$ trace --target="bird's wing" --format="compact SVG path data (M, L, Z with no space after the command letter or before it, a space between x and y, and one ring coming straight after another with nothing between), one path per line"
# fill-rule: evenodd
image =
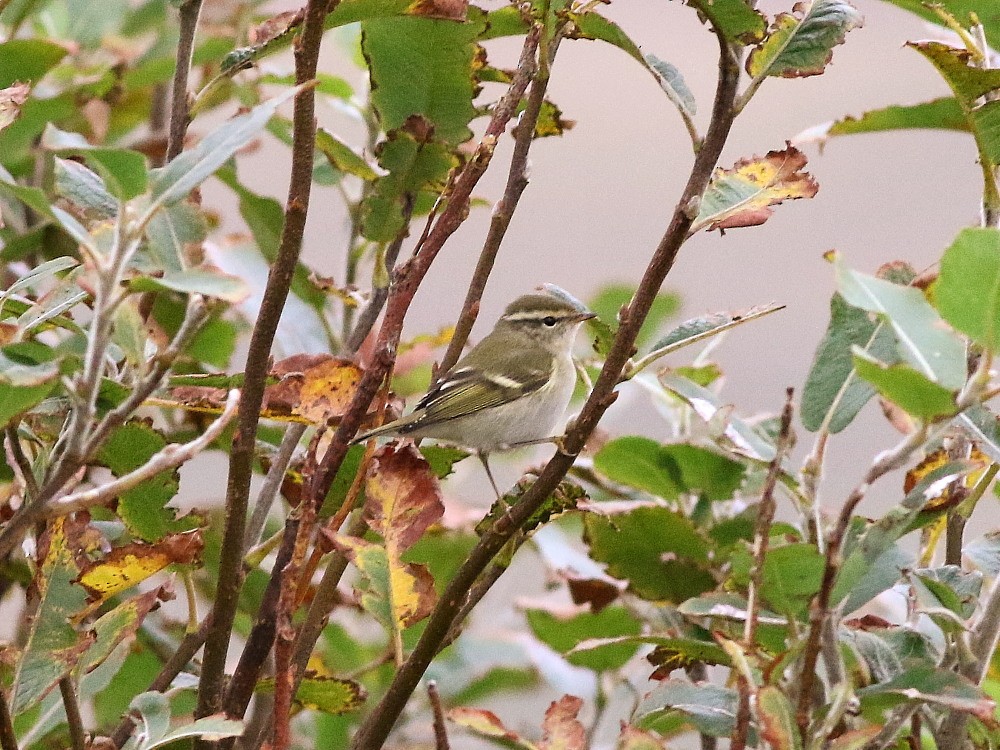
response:
M538 361L537 353L530 350L518 352L492 352L488 337L462 360L433 388L417 404L416 411L423 411L419 420L422 425L456 418L474 412L508 403L536 391L549 381L551 373L537 368L531 364ZM495 368L485 367L483 363L501 361L508 372L516 373L516 378L497 372Z

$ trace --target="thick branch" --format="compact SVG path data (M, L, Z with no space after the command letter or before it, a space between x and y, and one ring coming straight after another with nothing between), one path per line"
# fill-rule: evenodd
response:
M666 276L670 270L685 239L695 213L692 208L700 201L728 136L734 117L733 105L740 73L736 58L724 38L720 35L720 73L711 122L702 148L697 155L689 178L667 229L656 250L630 303L622 312L620 325L600 375L578 418L564 437L563 448L548 463L536 481L506 515L499 519L481 539L445 590L429 619L423 635L408 659L398 671L385 695L359 729L352 743L353 750L374 750L382 746L416 686L436 653L438 645L454 625L467 591L504 545L540 506L563 478L604 413L615 400L614 390L633 351L637 335Z
M315 136L315 95L312 87L307 87L294 97L292 163L282 234L276 258L271 268L250 342L236 435L231 455L227 489L225 526L220 561L218 589L212 612L213 623L206 641L197 712L200 716L216 712L220 707L225 662L243 578L242 563L250 480L252 473L254 444L271 348L300 253L309 204ZM303 84L315 78L326 13L337 5L337 0L309 0L301 33L294 47L297 84Z
M180 31L177 52L177 58L171 94L171 109L166 161L170 161L182 152L186 133L189 122L188 80L192 61L196 31L203 0L185 0L179 8Z

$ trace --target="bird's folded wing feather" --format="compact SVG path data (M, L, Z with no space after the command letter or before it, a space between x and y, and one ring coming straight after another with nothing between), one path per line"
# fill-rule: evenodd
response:
M417 405L417 410L424 410L420 422L425 424L429 421L443 421L511 402L536 391L546 385L552 374L531 366L538 359L529 352L511 354L507 352L504 357L505 366L512 375L507 375L484 368L480 368L471 356L460 362L438 385L425 395Z

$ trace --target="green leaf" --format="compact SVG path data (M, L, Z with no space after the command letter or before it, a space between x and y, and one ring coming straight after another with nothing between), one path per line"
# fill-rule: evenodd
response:
M308 709L334 715L342 714L355 710L363 704L366 694L364 688L355 681L317 675L308 671L300 684L295 696L295 702ZM275 682L274 677L258 681L255 691L266 694L274 692Z
M569 654L578 644L589 639L631 635L638 635L642 628L642 623L623 607L607 607L598 612L584 612L568 617L560 617L541 609L528 609L525 614L530 628L535 636L555 651L567 655L567 660L572 664L600 672L620 669L637 651L639 643L620 643L597 652L580 652Z
M239 150L256 137L281 105L292 98L300 91L301 87L296 87L287 90L275 97L256 106L249 112L226 121L201 140L195 147L184 152L164 167L153 172L151 185L153 201L147 211L150 216L161 207L181 200L203 181L215 172Z
M825 557L811 543L787 544L770 549L765 558L762 576L762 595L774 611L801 619L808 611L809 602L819 590L825 564Z
M405 226L405 206L414 204L421 193L427 191L435 193L443 189L449 172L456 162L451 149L445 144L430 140L428 131L421 127L393 131L376 149L380 166L389 172L374 182L372 188L362 203L362 225L365 237L378 242L391 242Z
M830 433L835 434L848 426L875 392L875 388L855 375L853 349L859 347L882 361L892 360L895 347L895 340L888 326L872 318L868 312L848 304L840 294L833 294L830 305L830 321L823 339L817 348L803 392L800 411L803 424L807 430L817 432L827 421Z
M747 423L729 413L715 393L673 372L665 372L658 377L662 386L675 394L689 405L695 413L711 427L714 435L724 439L734 452L763 461L773 460L776 450L774 444L765 439Z
M591 512L584 516L584 539L594 560L607 564L607 572L614 577L628 581L630 590L646 600L680 602L716 587L715 580L707 568L709 543L687 517L663 507L638 507L628 512L606 516Z
M945 97L913 105L894 105L866 112L857 117L848 116L836 121L832 121L807 129L793 140L798 144L815 141L824 142L828 137L909 129L942 129L969 132L971 127L957 100L953 97Z
M618 314L622 307L630 302L635 288L626 284L611 284L602 288L587 306L608 329L608 344L618 327ZM667 319L676 314L680 307L680 298L674 293L662 293L657 295L637 338L636 345L639 349L643 348L657 332Z
M471 138L469 123L476 115L473 99L475 95L474 68L477 38L484 28L484 23L472 21L463 23L416 17L398 17L364 21L363 25L362 48L371 73L371 100L384 130L388 132L402 128L411 116L420 115L432 124L436 139L455 146Z
M249 295L249 289L244 279L205 267L178 271L169 271L158 277L137 277L130 280L128 285L130 290L138 292L173 291L189 294L199 294L224 300L233 304L241 302Z
M430 466L431 470L438 479L443 479L452 474L454 470L454 465L471 455L468 451L452 447L437 445L422 445L419 450Z
M788 77L803 77L821 74L832 58L833 47L843 43L847 32L863 25L863 16L846 0L814 0L810 3L799 3L794 6L792 13L781 13L776 16L767 38L752 51L747 60L746 67L748 73L756 80L769 76Z
M666 499L675 499L685 492L697 493L711 500L730 499L743 482L745 468L741 463L707 449L687 444L664 445L647 438L634 436L615 439L603 446L594 459L595 468L612 480L650 492Z
M34 586L37 597L37 607L29 625L27 640L23 648L11 690L10 709L12 715L17 716L44 698L60 679L71 671L89 644L89 640L72 625L73 617L85 608L87 596L85 590L74 583L81 570L77 563L83 526L80 522L60 517L51 522L39 545L42 561L35 575Z
M944 387L931 380L920 371L903 363L885 364L867 354L857 347L854 351L854 366L859 376L875 386L882 396L896 404L909 414L923 420L930 420L954 414L957 409L955 400L958 392Z
M380 174L363 157L355 152L349 145L333 134L322 128L318 128L316 134L316 148L324 154L334 168L342 172L356 176L367 181L375 180Z
M914 583L918 604L923 607L945 607L964 620L970 618L975 611L982 590L983 574L978 571L963 571L958 565L947 565L936 568L920 568L913 571Z
M877 314L891 325L897 338L899 351L903 358L928 380L947 389L959 389L966 381L966 363L965 348L961 340L947 329L934 309L927 301L919 289L902 286L848 269L838 257L834 256L838 288L847 303Z
M53 362L38 363L26 361L18 355L18 344L0 348L0 426L6 426L12 419L37 405L55 389L59 380L59 369L57 364Z
M128 200L145 192L149 176L146 167L146 157L137 151L121 148L101 148L91 145L81 134L65 132L49 122L42 134L42 147L57 154L80 155L99 173L113 194L122 200Z
M637 44L630 38L618 24L591 10L584 13L570 13L568 17L572 18L574 30L571 34L572 38L594 40L600 40L617 47L645 66L647 61Z
M198 245L207 237L207 228L204 216L200 210L189 202L179 202L166 207L154 215L145 228L146 243L137 254L132 264L138 270L146 274L177 273L183 270L192 254L189 245Z
M995 101L979 102L981 97L1000 88L1000 70L980 67L965 50L954 48L939 42L909 42L908 45L922 54L933 64L951 88L974 134L984 166L996 167L1000 162L1000 102Z
M119 496L117 508L118 515L132 534L146 541L155 541L169 534L189 530L195 526L191 517L177 519L175 509L165 506L177 493L179 485L177 470L168 470L158 474ZM168 444L158 431L144 422L135 421L127 423L116 429L98 455L98 460L117 476L122 476L145 464L149 458Z
M906 702L915 701L942 707L948 710L971 714L985 721L993 721L994 702L985 695L979 687L955 672L927 664L917 663L894 679L860 689L856 692L864 707L881 710Z
M988 42L993 49L1000 49L1000 16L994 13L985 12L988 6L984 6L982 0L941 0L934 5L939 6L961 23L969 19L971 13L976 13L984 29ZM927 21L942 26L947 26L945 20L922 0L886 0L894 5L917 15Z
M651 54L647 54L644 58L649 67L654 73L661 87L669 99L683 113L692 118L696 113L696 102L693 94L687 85L681 73L674 65Z
M12 39L0 45L0 88L7 88L17 81L36 83L68 54L67 48L56 43L40 39Z
M687 320L671 330L650 347L650 355L658 357L714 336L750 321L783 309L784 305L769 304L750 308L738 313L716 313Z
M956 329L964 333L991 352L1000 351L1000 230L985 228L969 228L962 230L942 258L939 277L932 290L932 298L943 318Z
M117 202L107 190L103 179L85 166L74 161L55 158L53 162L56 193L85 211L100 218L112 218L117 212Z
M763 38L767 25L764 16L758 12L745 0L687 0L687 4L693 7L729 40L746 44L752 44Z
M962 412L957 419L965 430L977 441L978 447L996 463L1000 463L1000 418L990 410L981 405L973 405Z
M656 645L657 663L662 666L667 660L681 667L696 663L730 666L732 661L725 650L713 641L705 641L692 638L677 638L655 635L630 635L618 637L589 639L581 642L569 651L569 655L602 654L607 650L617 654L622 645Z
M1000 529L988 533L981 537L974 540L963 547L962 554L966 557L985 574L994 577L1000 572Z
M239 207L240 213L247 225L261 254L269 263L273 263L277 255L284 218L284 208L280 202L272 198L259 195L246 188L238 181L235 168L227 165L217 172L216 177L233 190L239 198ZM326 295L309 280L310 270L300 262L294 272L291 290L295 295L317 310L322 310L326 302Z
M641 702L635 712L634 721L639 727L651 727L667 713L678 712L700 732L713 737L730 737L735 729L737 698L736 690L706 683L696 684L686 680L668 679L659 683ZM756 745L756 733L751 729L749 738L752 745Z
M138 695L131 702L130 709L139 714L141 725L140 729L125 747L128 750L153 750L187 738L198 737L211 741L239 736L243 733L244 725L242 721L227 719L224 714L217 714L201 718L189 724L170 729L170 706L167 696L158 692L146 692Z
M781 689L773 685L766 685L756 692L756 710L760 724L761 738L774 750L799 750L802 746L801 737L794 718L794 713L790 702Z

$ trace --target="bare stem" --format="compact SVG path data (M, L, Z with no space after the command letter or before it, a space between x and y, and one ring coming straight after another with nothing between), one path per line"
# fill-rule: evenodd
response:
M179 6L179 25L180 29L176 62L171 95L171 110L166 160L169 162L182 152L186 133L189 122L189 104L188 81L193 55L195 37L202 4L202 0L186 0Z
M16 423L11 423L5 430L7 454L8 460L17 473L21 483L28 498L35 498L38 494L38 487L31 464L24 452L20 442Z
M72 678L68 675L59 679L59 688L66 715L71 741L72 750L86 750L87 743L85 730L81 714L75 686Z
M450 750L450 748L444 714L439 693L437 689L437 685L435 681L430 681L427 686L428 694L433 714L433 724L435 739L435 750Z
M268 516L280 489L290 462L306 428L305 424L291 424L286 430L277 453L274 457L258 496L245 536L244 545L244 554L259 543Z
M212 625L205 646L197 712L200 717L216 712L221 704L226 656L243 580L242 563L250 480L252 475L254 445L271 347L300 254L309 205L315 137L315 96L313 87L305 86L294 98L292 161L288 196L279 248L271 268L249 345L243 391L230 463L226 500L226 514L218 577L218 592L212 611ZM326 14L337 5L338 0L309 0L301 32L294 46L296 84L305 84L315 78Z
M632 353L636 337L667 274L672 267L692 221L690 207L704 192L732 125L735 114L733 108L740 72L736 57L723 36L717 33L720 45L720 73L711 122L702 148L696 156L689 178L666 231L655 251L631 301L622 311L621 322L603 368L591 394L573 425L564 437L562 451L556 453L533 484L512 508L485 533L442 594L418 643L403 666L397 671L390 686L380 702L366 718L353 739L353 750L374 750L382 746L441 643L455 623L469 589L498 553L557 486L605 412L615 400L614 390Z
M539 53L543 64L539 65L529 93L525 109L516 128L513 150L504 194L494 208L489 229L474 272L453 336L438 368L439 376L449 371L459 359L477 318L481 299L502 243L522 193L528 185L528 155L550 77L549 63L558 43L558 37L553 43L551 52L544 50ZM534 51L526 44L518 65L518 69L533 70L535 66Z
M2 690L0 690L0 750L18 750L17 738L14 732L13 721L6 696Z

